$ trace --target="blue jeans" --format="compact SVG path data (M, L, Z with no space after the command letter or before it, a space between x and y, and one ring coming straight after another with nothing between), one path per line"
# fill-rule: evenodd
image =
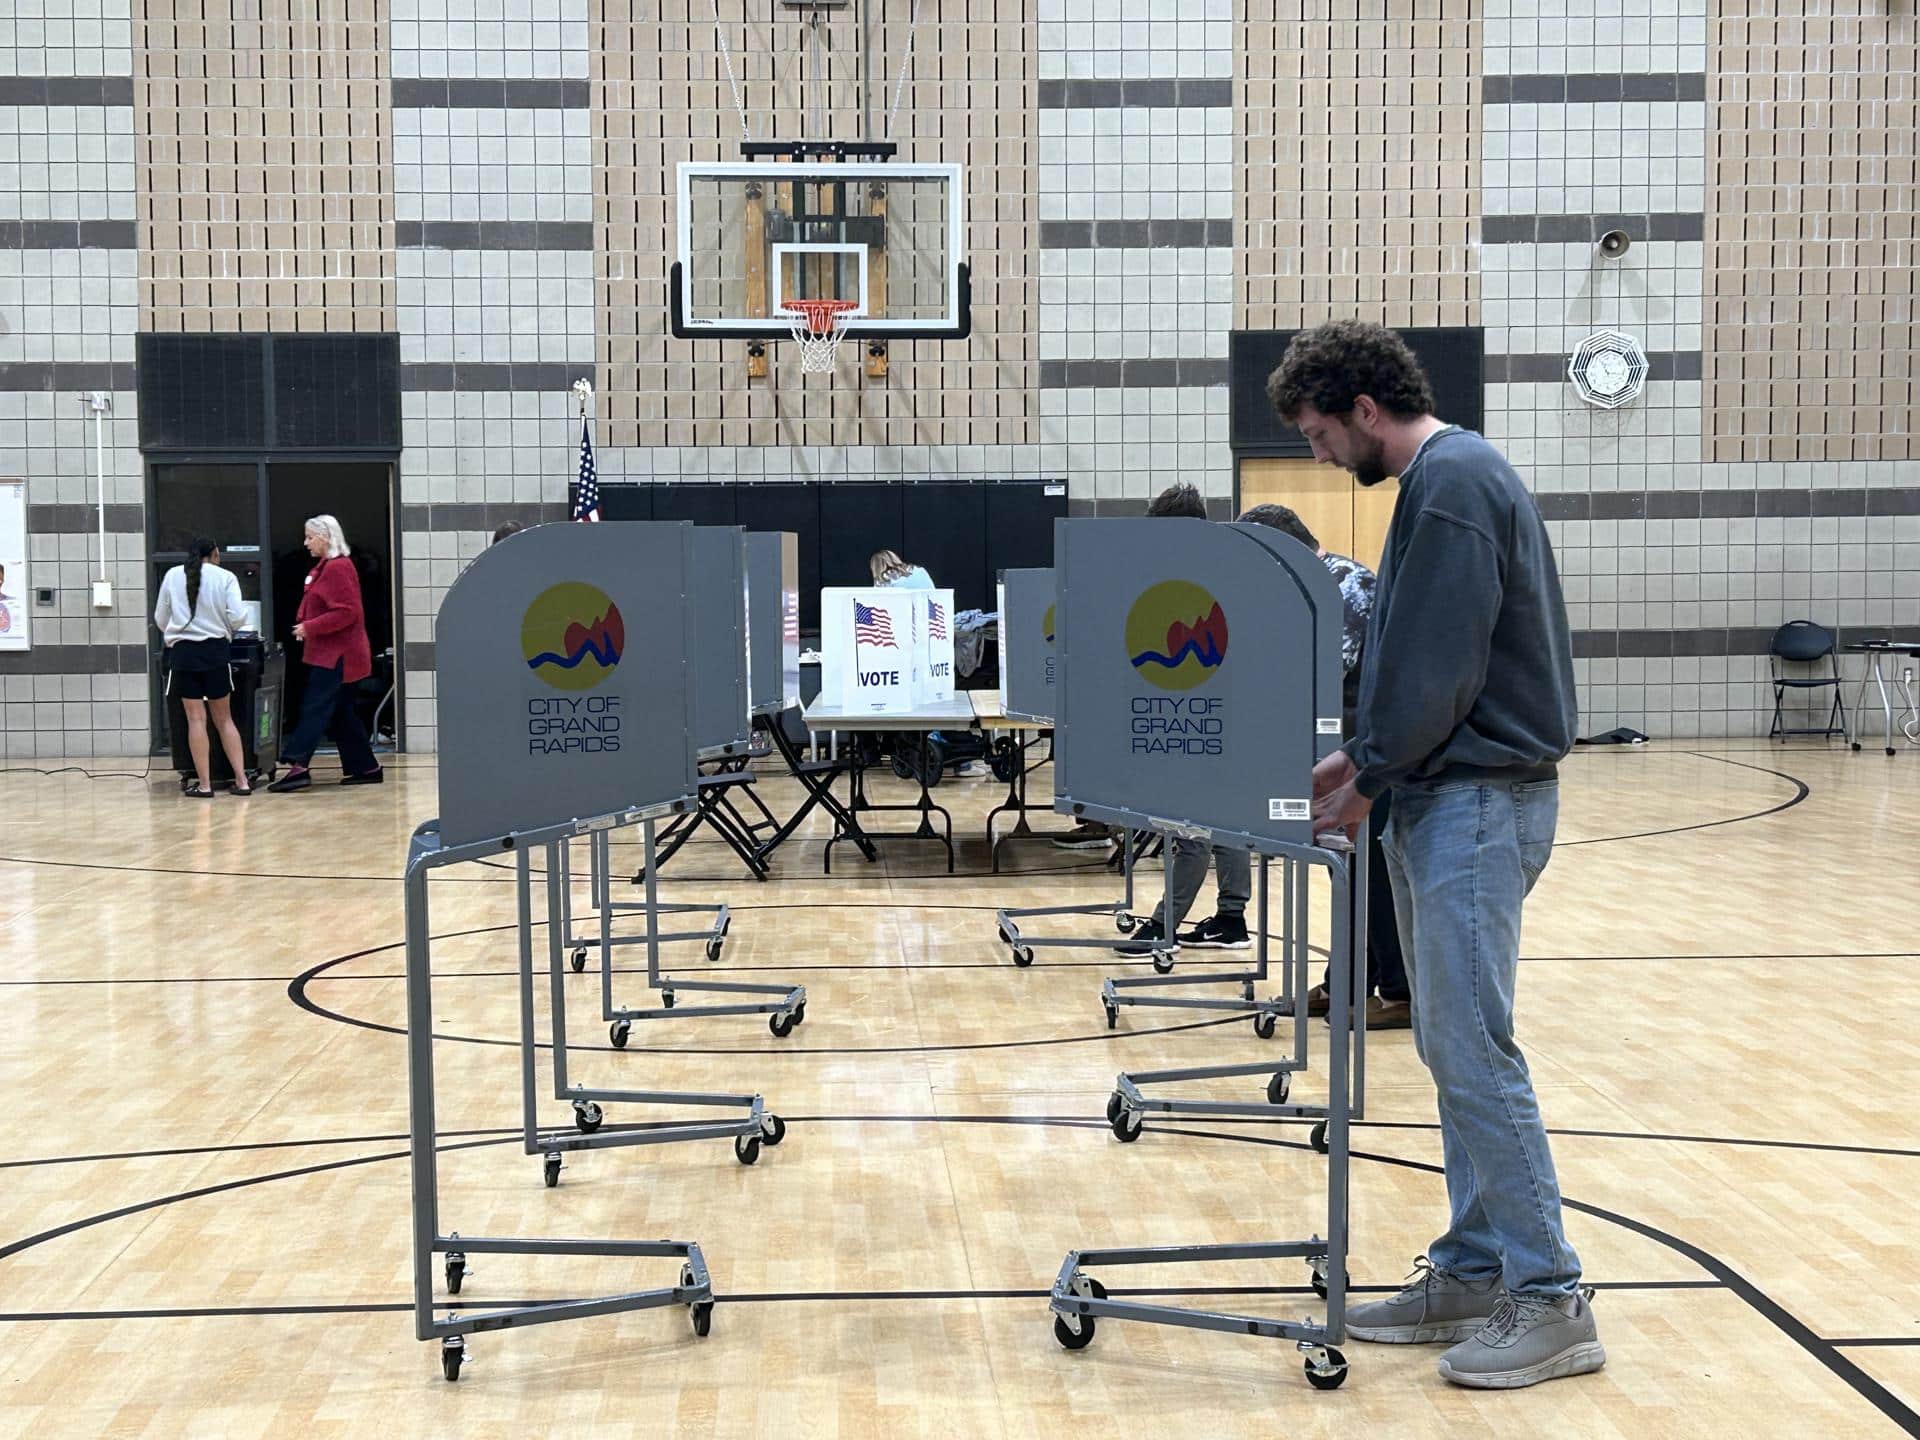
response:
M1428 1248L1433 1264L1473 1280L1501 1274L1510 1293L1565 1296L1577 1287L1581 1266L1563 1231L1559 1186L1528 1068L1513 1035L1514 1002L1523 902L1550 859L1557 818L1558 782L1468 783L1395 790L1385 842L1411 990L1415 1046L1435 1081L1451 1216L1448 1230Z

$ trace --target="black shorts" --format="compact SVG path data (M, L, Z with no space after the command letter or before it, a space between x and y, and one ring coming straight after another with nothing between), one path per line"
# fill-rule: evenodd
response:
M233 693L230 642L224 639L207 639L195 641L180 640L167 650L168 670L167 694L171 697L204 701L226 698Z

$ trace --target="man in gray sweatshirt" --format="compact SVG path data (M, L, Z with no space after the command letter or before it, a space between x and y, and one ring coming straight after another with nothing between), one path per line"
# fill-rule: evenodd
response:
M1477 1388L1513 1388L1597 1370L1606 1363L1578 1260L1564 1233L1557 1177L1527 1066L1513 1032L1522 904L1550 859L1558 811L1557 765L1572 746L1577 718L1568 624L1550 543L1533 500L1510 465L1484 438L1435 419L1430 385L1413 354L1389 329L1343 320L1298 335L1267 387L1276 412L1303 432L1318 461L1344 467L1364 486L1398 475L1401 487L1380 567L1361 673L1354 739L1314 769L1315 830L1354 832L1380 794L1393 792L1384 844L1411 986L1416 1049L1435 1080L1451 1220L1399 1295L1349 1309L1347 1328L1358 1340L1449 1344L1437 1368L1448 1381Z

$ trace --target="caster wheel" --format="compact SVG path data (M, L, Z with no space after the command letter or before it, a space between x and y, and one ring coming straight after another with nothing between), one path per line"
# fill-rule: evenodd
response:
M576 973L581 973L585 968L587 957L587 950L582 947L574 950L571 955L570 960L572 970Z
M1885 755L1892 758L1896 753L1895 749L1890 746L1885 749Z
M1251 1004L1255 1001L1255 991L1252 983L1248 982L1243 985L1242 990L1242 998L1246 1003Z
M1327 1358L1324 1364L1318 1366L1310 1357L1305 1364L1305 1374L1311 1386L1317 1390L1335 1390L1343 1384L1348 1374L1348 1365L1342 1353L1338 1349L1328 1348L1325 1353Z
M1859 742L1852 742L1851 748L1853 752L1857 753L1861 751L1862 747Z
M603 1122L604 1115L600 1106L593 1102L585 1102L574 1105L575 1124L582 1133L592 1133L598 1130Z
M1175 962L1173 955L1169 953L1154 952L1152 956L1153 969L1160 974L1168 974L1173 970Z
M791 1033L796 1022L793 1012L771 1015L769 1021L769 1029L776 1038L785 1038Z
M1286 1072L1278 1072L1271 1077L1266 1088L1267 1102L1274 1105L1282 1105L1287 1102L1290 1091L1290 1074Z
M693 1303L689 1307L689 1315L693 1331L698 1338L707 1338L711 1332L713 1305L711 1301Z
M1325 1300L1328 1296L1328 1285L1325 1273L1317 1266L1310 1280L1311 1289L1320 1299ZM1346 1284L1351 1289L1351 1278L1349 1273Z
M1113 1132L1117 1139L1123 1143L1133 1143L1142 1132L1143 1117L1139 1111L1124 1109L1113 1118L1111 1124Z
M1030 967L1034 960L1034 952L1030 947L1024 946L1014 947L1012 954L1013 961L1016 966L1022 968Z
M1106 1107L1106 1119L1110 1125L1116 1122L1125 1107L1124 1098L1120 1092L1116 1091L1110 1097Z
M1070 1317L1056 1314L1054 1321L1054 1334L1057 1341L1065 1350L1082 1350L1092 1342L1096 1327L1094 1319L1089 1316Z
M796 1005L794 1012L794 1022L796 1026L803 1024L806 1019L806 1002L803 1000Z
M673 991L663 992L662 1000L663 1008L670 1010L674 1008L676 1003L676 997Z
M466 1270L465 1256L456 1252L447 1255L445 1268L446 1287L450 1294L456 1295L460 1293Z
M1110 1004L1105 1006L1105 1013L1107 1028L1112 1031L1117 1027L1118 1013L1118 1008Z
M717 938L709 941L706 947L706 955L709 962L716 962L720 959L721 951L721 941Z
M1003 945L1009 945L1013 944L1013 937L1007 933L1007 927L1003 925L1000 928L1000 943Z
M1310 1143L1313 1149L1321 1154L1327 1154L1329 1150L1328 1130L1326 1121L1322 1121L1315 1124L1310 1133Z
M763 1117L761 1137L765 1145L770 1147L779 1145L785 1137L787 1130L786 1122L778 1116L769 1114Z
M548 1189L557 1187L562 1166L561 1158L558 1153L550 1153L545 1158L543 1166L543 1176L545 1185Z
M628 1043L631 1031L630 1021L622 1020L613 1023L610 1027L609 1034L612 1045L617 1049L624 1049Z
M758 1136L742 1135L736 1137L734 1147L737 1160L744 1166L753 1166L760 1156L761 1140Z
M459 1337L451 1337L443 1342L441 1357L444 1378L450 1382L458 1379L465 1353L465 1347Z
M1266 1041L1274 1037L1277 1027L1277 1018L1272 1012L1264 1012L1255 1016L1253 1022L1253 1029L1256 1037Z
M1139 923L1133 915L1123 912L1115 916L1116 929L1122 934L1131 934Z

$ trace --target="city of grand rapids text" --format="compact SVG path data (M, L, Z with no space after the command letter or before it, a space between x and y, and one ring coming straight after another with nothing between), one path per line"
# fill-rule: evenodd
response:
M1223 703L1217 698L1135 697L1131 703L1131 753L1154 755L1219 756L1224 753Z
M611 753L620 750L620 696L588 696L577 699L556 697L528 700L529 753L536 755Z

